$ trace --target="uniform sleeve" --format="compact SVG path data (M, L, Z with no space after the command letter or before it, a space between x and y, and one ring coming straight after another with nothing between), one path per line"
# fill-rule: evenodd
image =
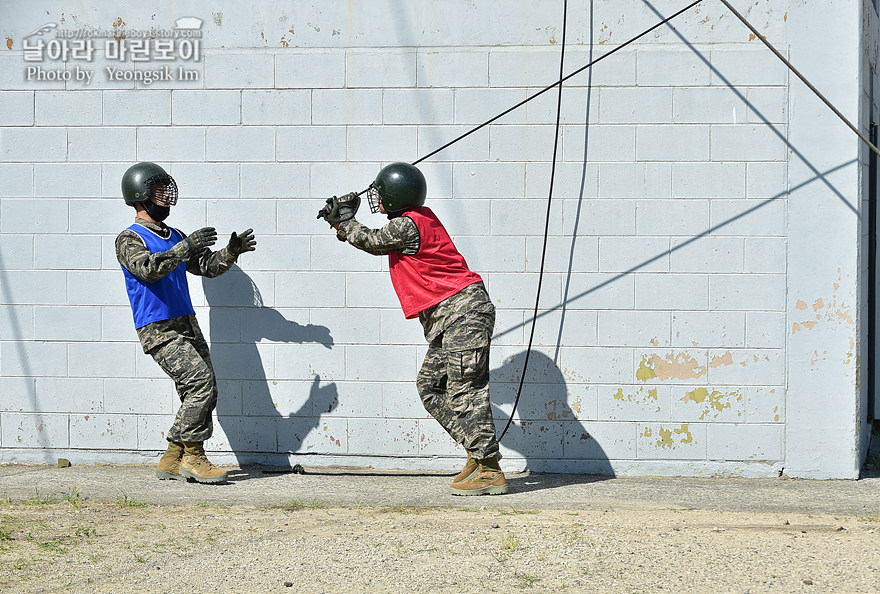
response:
M420 245L420 235L416 225L409 217L402 216L393 219L381 229L370 229L353 218L341 223L339 229L346 241L357 248L374 255L384 255L394 251L406 255L413 255L418 252Z
M121 265L138 278L146 282L156 282L178 267L181 263L185 262L190 254L186 243L180 242L166 252L153 253L146 247L142 239L134 231L124 230L117 238L115 243L117 259Z
M209 278L213 278L219 276L229 270L237 260L237 256L230 253L226 246L217 251L212 251L206 247L190 257L187 263L187 271L192 274ZM187 236L181 232L184 238Z

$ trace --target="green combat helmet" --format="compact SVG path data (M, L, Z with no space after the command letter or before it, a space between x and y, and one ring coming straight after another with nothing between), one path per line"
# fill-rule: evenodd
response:
M163 168L153 162L140 162L127 169L122 178L121 187L125 203L130 206L149 200L163 207L169 207L177 204L178 192L176 182Z
M425 178L421 171L412 165L400 161L389 165L380 170L375 180L370 186L368 196L370 207L372 213L379 212L380 202L390 219L404 211L424 206L427 192L427 186Z

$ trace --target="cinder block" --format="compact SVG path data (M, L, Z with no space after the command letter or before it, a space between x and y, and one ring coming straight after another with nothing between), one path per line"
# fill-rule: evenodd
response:
M296 197L300 196L304 197L310 194L310 170L307 165L296 163L242 163L241 168L241 195L245 198Z
M784 459L784 431L782 426L776 425L716 424L710 424L707 429L707 446L709 458L719 460L748 460L775 461Z
M309 177L311 190L309 194L304 193L300 194L290 193L289 197L329 197L333 195L339 195L352 191L360 191L368 186L375 178L381 168L380 163L357 163L345 161L337 163L316 163L309 165ZM419 168L425 175L428 182L429 197L440 197L437 192L443 187L439 182L431 180L428 176L429 169L420 164ZM365 201L367 195L362 195L362 208L359 212L365 215L368 211ZM449 169L448 178L451 186L451 166L444 166Z
M785 344L786 323L785 314L779 312L775 313L769 312L746 312L746 339L745 346L752 348L782 348Z
M309 270L309 238L301 235L290 236L278 235L272 235L270 229L262 226L268 221L262 220L256 220L240 215L237 232L242 233L244 224L248 226L259 224L253 227L257 242L257 250L239 256L239 266L248 271L301 270ZM227 238L234 227L223 232Z
M755 49L734 49L726 47L719 47L713 48L711 53L712 73L711 85L727 85L736 87L755 86L784 86L788 84L788 70L782 62L774 59L770 59L765 48L762 46Z
M137 91L131 90L103 90L103 126L167 126L171 125L172 94L170 90L152 90L138 89Z
M40 128L23 127L19 128L0 128L0 161L5 163L20 162L28 163L43 162L64 162L67 157L67 130L63 128Z
M66 345L62 343L34 342L26 342L20 341L14 349L4 349L2 360L0 360L0 375L7 377L19 376L34 377L42 376L63 377L68 376L68 361Z
M781 386L773 387L744 387L743 391L745 395L745 421L749 423L784 424L785 420L785 389Z
M118 414L135 414L139 413L158 414L174 414L179 403L178 396L172 382L166 380L152 379L108 378L103 381L103 412Z
M553 237L548 237L544 262L544 270L548 272L567 272L575 270L582 272L597 272L599 265L599 239L595 237L589 237L590 233L578 230L585 236ZM508 254L504 261L505 264L510 263L510 267L493 269L478 268L481 270L488 270L502 272L516 272L522 270L533 272L539 271L544 250L544 238L536 237L526 237L525 242L526 247L524 263L519 261L519 244L514 240L509 249L499 250ZM476 251L480 249L475 246Z
M418 456L438 457L459 456L461 455L460 445L452 439L446 431L433 419L423 419L418 422Z
M378 382L339 382L334 384L336 401L325 398L320 401L316 401L316 414L320 414L325 417L353 418L382 418L382 409L383 397L382 384Z
M458 124L476 125L481 124L493 118L502 112L520 103L533 93L529 93L526 89L515 89L493 88L488 89L476 88L457 88L454 92L454 122ZM498 124L528 124L527 109L526 104L512 111L498 120Z
M138 129L137 154L138 160L164 163L168 162L205 161L205 128L196 127L170 126L172 127L147 127Z
M317 271L338 272L342 270L374 271L378 272L387 266L387 258L377 256L358 250L347 244L343 244L336 239L334 231L326 226L326 235L310 238L310 248L303 253L309 258L302 269Z
M34 253L34 268L39 269L63 269L68 270L101 269L102 258L101 249L101 238L97 236L87 236L71 235L61 236L47 235L41 237L39 241L35 242Z
M745 418L745 396L741 387L719 386L711 384L707 386L693 386L689 387L677 386L672 387L672 406L671 419L677 422L704 423L709 422L743 422Z
M632 459L636 458L637 428L636 423L624 423L592 422L588 423L575 421L563 423L564 438L562 458L566 459L607 461L618 459Z
M742 312L721 312L711 311L705 312L694 311L690 312L677 312L673 314L672 335L672 345L678 347L745 347L745 339L746 317Z
M0 341L27 341L34 340L34 306L30 305L0 305L0 337Z
M319 125L339 125L378 124L383 122L383 100L382 91L377 89L314 89L312 93L312 116L311 123Z
M555 49L533 48L518 49L506 48L493 48L489 53L489 83L491 87L545 87L554 83L558 79L559 65L559 52Z
M785 274L787 257L785 238L745 238L745 272L754 273L772 273Z
M414 378L414 371L418 369L418 361L416 349L410 346L402 346L384 345L378 348L373 345L346 345L345 349L346 379L357 381L376 381L376 382L409 380ZM389 366L387 361L395 361L395 365Z
M458 199L448 200L442 199L434 200L430 198L430 190L427 204L434 212L441 221L454 241L464 236L483 237L490 235L490 216L491 200L469 199Z
M420 430L425 427L436 427L442 430L439 425L425 410L416 389L414 377L411 381L403 382L382 382L383 396L383 418L401 418L427 420L423 424L420 420Z
M37 409L38 401L36 397L35 380L33 377L23 377L5 378L0 378L0 390L3 394L3 399L0 403L0 411L5 412L13 412L32 411Z
M417 152L420 159L431 154L430 161L475 162L483 162L489 160L490 145L489 140L490 128L485 128L475 131L473 126L418 126L418 147ZM451 146L442 150L438 149L453 141Z
M101 312L99 308L79 307L49 307L41 306L34 309L35 326L35 336L36 340L81 341L101 341Z
M634 307L635 295L635 279L633 274L579 273L575 272L569 275L566 281L567 306L571 309L630 309Z
M710 163L674 163L672 166L673 196L677 198L746 198L746 165L742 163Z
M676 125L668 126L664 125L638 126L636 134L636 159L642 161L704 161L709 159L710 139L709 126L693 124L691 125ZM714 131L717 127L713 127L712 148L716 146ZM716 157L713 149L712 156L714 160L725 160Z
M593 163L575 163L557 162L554 176L553 195L554 199L585 199L598 197L598 185L600 165ZM526 163L526 175L525 196L529 198L546 200L550 190L551 165L547 163Z
M517 273L513 274L501 273L492 273L487 275L483 275L484 279L488 276L491 280L491 295L496 308L534 308L538 277L537 273ZM562 274L545 274L542 285L541 300L541 308L557 307L561 299L562 281Z
M322 382L332 382L341 381L345 374L345 355L343 347L338 346L328 349L322 345L312 344L282 344L274 346L275 356L275 370L274 377L278 380L306 380L313 381L316 376L320 376Z
M673 122L683 124L713 124L717 123L728 124L735 124L749 121L748 116L751 111L744 97L736 90L727 88L709 87L677 87L672 89L673 97Z
M102 93L94 91L44 91L35 93L35 124L39 126L100 126L102 122Z
M743 271L744 251L744 240L740 238L712 237L702 237L696 240L672 239L670 271L677 272L739 273Z
M284 452L340 454L348 453L349 445L348 420L342 419L312 417L300 419L294 418L288 419L281 419L278 424L278 450Z
M345 273L345 303L347 307L373 308L378 307L391 307L400 304L389 278L388 274L384 272Z
M135 373L135 355L136 351L134 345L72 342L67 344L69 361L68 372L69 377L133 377Z
M130 306L125 288L123 275L120 268L116 269L98 271L82 270L73 271L65 273L67 277L67 304L93 306L99 305L122 306ZM101 290L96 290L96 287L101 287Z
M606 61L584 70L575 76L566 81L566 88L576 85L586 86L589 82L593 88L609 86L613 87L632 86L636 85L636 50L622 49ZM606 53L607 51L596 51L594 46L588 49L580 49L575 46L566 49L565 64L566 75L582 68ZM555 70L558 74L558 65ZM548 84L554 82L549 80Z
M638 86L682 87L701 86L709 85L711 78L711 71L707 57L689 48L674 47L670 48L662 48L655 46L647 46L638 50L636 60L636 77Z
M562 96L561 107L559 104L558 87L537 96L538 91L529 90L530 97L536 97L529 100L523 108L526 112L526 119L529 124L545 124L555 126L558 112L561 125L581 125L597 123L601 123L599 116L599 91L595 89L590 89L566 86ZM498 122L507 123L507 115Z
M559 369L564 371L566 382L597 383L632 383L632 350L601 347L562 347L559 352Z
M772 236L783 237L787 235L787 226L786 206L784 201L780 200L769 201L765 200L734 200L730 201L720 200L712 200L711 225L713 235L760 236Z
M520 198L524 196L524 185L525 172L524 165L520 163L467 163L461 164L455 163L453 167L453 191L456 198L487 198L510 199Z
M706 424L669 422L665 423L654 423L638 423L637 448L637 455L639 459L646 459L705 460L707 455Z
M33 91L4 91L0 93L0 126L6 127L19 126L32 126L35 122L35 95Z
M278 128L276 132L276 158L280 161L308 162L317 161L345 161L347 153L347 139L346 128L341 126L331 126L311 127L295 126Z
M132 312L130 306L123 306L109 307L105 306L100 308L102 313L102 320L101 324L102 334L101 340L107 342L117 342L122 341L129 342L135 337ZM124 286L116 288L123 292L125 291Z
M242 127L212 127L207 129L206 138L206 159L210 161L229 161L233 162L252 161L273 161L275 156L275 128L268 127L244 126Z
M177 126L200 125L237 125L241 123L241 90L177 90L172 92L172 125Z
M419 448L419 429L417 420L407 419L349 419L348 423L349 445L349 453L354 455L393 456L413 456L418 454Z
M428 124L447 125L453 123L454 119L453 104L453 91L445 89L388 89L382 92L382 123L387 124Z
M513 412L513 405L519 386L518 382L511 383L493 382L490 386L491 400L494 406L493 418L506 421L512 412L515 421L545 421L574 420L577 414L574 409L581 408L582 404L571 401L564 378L557 369L555 377L543 378L545 383L529 383L523 385L516 411ZM521 358L517 357L516 363L522 364Z
M71 128L68 132L68 161L97 161L114 160L131 162L136 160L137 145L135 128ZM100 185L100 173L97 180ZM68 184L74 186L80 184Z
M664 237L633 237L621 236L619 237L600 237L599 242L599 271L604 272L665 272L670 270L670 256L669 239Z
M221 198L241 198L240 187L240 167L238 163L176 163L167 170L174 177L179 189L182 199L180 205L184 203L185 199L202 198L216 199ZM173 225L182 224L175 216Z
M605 199L635 199L642 198L655 199L672 197L672 163L646 163L625 162L621 163L599 163L598 197Z
M496 314L495 333L492 338L492 344L497 347L504 346L519 346L527 344L525 329L526 327L525 318L524 310L508 310L496 309ZM492 289L488 283L487 282L486 286L492 296ZM490 358L494 361L495 358L493 350L490 354ZM494 299L492 303L497 303Z
M752 87L747 90L747 99L749 108L747 112L747 122L762 123L784 124L788 122L788 102L789 92L787 87Z
M700 310L709 308L709 290L710 276L695 274L669 274L639 274L635 280L636 294L635 302L638 309L686 310Z
M787 163L779 162L762 163L758 162L749 162L747 166L747 175L746 196L751 199L766 199L783 197L787 191L787 181L788 170Z
M136 415L126 416L103 414L93 414L89 415L75 414L70 416L70 447L86 449L137 449L138 443L138 424Z
M327 348L341 348L341 345L354 344L364 344L375 345L380 342L380 316L385 313L370 309L338 308L311 309L309 323L314 326L314 331L320 331L326 338Z
M532 236L543 236L546 223L547 212L547 204L536 200L503 200L499 199L492 202L491 223L491 234L502 236L515 236L519 235ZM551 209L549 228L553 230L562 230L562 212L558 209Z
M719 275L710 276L709 283L710 305L713 310L747 310L780 311L784 310L786 279L782 274Z
M104 393L101 379L51 378L37 377L35 381L35 399L28 410L36 410L41 412L82 413L99 413L104 411Z
M346 86L350 88L363 87L381 88L396 87L416 87L416 52L403 50L369 50L351 49L346 52L345 60L346 66Z
M413 126L349 126L347 130L347 158L356 161L413 161L417 151L417 128Z
M486 250L486 238L470 236L455 238L455 244L460 253L464 256L470 269L481 274L487 272L515 272L524 270L526 266L526 254L524 237L508 237L496 236L491 239L491 249Z
M275 300L276 307L344 307L346 298L345 291L345 275L336 273L290 273L280 272L276 275Z
M559 421L525 421L511 424L504 440L500 445L502 457L549 458L559 458L563 457L564 427L569 424ZM496 421L496 430L500 432L506 422Z
M598 337L600 346L619 347L643 347L662 344L669 344L671 333L671 315L667 312L615 311L599 311L598 316Z
M279 426L287 420L275 416L267 417L254 417L218 416L215 426L219 425L224 439L216 440L218 431L208 447L222 451L230 451L237 454L248 452L279 452L278 439ZM283 432L288 433L289 429L285 427ZM301 423L303 419L297 419L296 423Z
M501 125L490 127L490 161L526 161L547 160L553 150L555 130L553 126L545 125L535 126Z
M534 344L551 346L564 345L598 346L597 329L597 312L557 307L552 311L540 313L535 329ZM526 333L530 333L533 316L532 312L527 312L524 327ZM497 327L501 327L496 322Z
M485 50L458 51L445 48L439 51L429 50L417 52L417 86L422 87L444 87L451 88L474 87L487 87L489 79L488 54Z
M629 421L628 425L632 425L632 431L635 432L635 425L630 421L669 421L671 417L671 386L648 386L612 385L612 386L598 386L598 417L600 421ZM595 426L600 428L603 423Z
M787 155L788 147L786 143L786 130L784 126L770 126L762 124L745 124L741 125L718 125L712 126L711 142L711 161L784 161Z
M320 88L344 88L346 81L346 55L343 49L322 48L317 50L292 52L288 51L275 56L275 87L280 89L293 88L305 89Z
M786 377L785 372L785 352L781 349L768 349L764 350L727 350L709 351L709 381L714 384L721 384L739 386L775 385L779 386L784 385Z
M588 133L588 141L585 148L584 138L586 133L585 126L577 125L563 126L563 159L567 161L582 162L588 157L590 161L631 161L636 159L643 160L675 160L671 157L663 159L647 159L642 156L642 140L637 135L637 130L641 131L644 128L626 125L601 125L591 124Z
M53 305L66 303L66 273L62 271L37 271L23 270L19 271L7 270L4 274L3 281L9 288L0 293L0 303L8 305Z
M30 270L34 268L34 238L33 234L23 235L4 234L0 236L0 267L4 270Z
M5 181L0 188L0 197L4 197L23 198L33 196L34 193L33 164L12 164L0 163L0 176Z
M409 345L424 345L425 341L422 326L417 320L411 319L407 320L397 303L388 303L389 308L380 310L379 338L376 342L380 344Z
M243 89L242 94L242 103L241 112L243 125L269 125L278 126L307 124L311 122L312 93L308 90L291 90L287 89L271 90L255 90Z
M604 124L644 124L648 123L661 124L673 122L673 89L669 88L634 87L609 87L600 89L599 121Z
M253 380L262 381L275 376L274 361L277 344L266 344L250 342L234 343L225 343L211 342L211 356L213 364L218 373L218 377L225 379Z
M35 413L6 413L0 414L0 428L3 438L3 447L8 448L67 448L69 444L68 419L68 414L47 414L39 412Z
M244 54L211 53L205 56L204 80L205 86L214 89L270 88L274 86L275 67L273 54L254 53Z
M316 415L315 411L322 403L335 401L337 388L333 382L321 389L320 380L317 376L314 381L272 381L248 380L227 382L231 389L228 401L221 412L218 404L218 416L255 416L284 418L289 417L311 417Z
M101 175L99 164L76 164L66 163L62 164L50 163L45 164L40 163L34 165L35 195L53 198L58 197L92 197L100 193Z
M697 199L684 201L668 200L646 200L638 202L636 216L637 235L676 235L691 236L701 234L709 229L709 202Z

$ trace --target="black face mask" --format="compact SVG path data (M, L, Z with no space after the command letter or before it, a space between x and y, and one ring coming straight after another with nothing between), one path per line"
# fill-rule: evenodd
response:
M147 214L154 220L158 222L164 221L170 215L170 207L166 206L160 206L154 203L150 199L144 202L144 208Z

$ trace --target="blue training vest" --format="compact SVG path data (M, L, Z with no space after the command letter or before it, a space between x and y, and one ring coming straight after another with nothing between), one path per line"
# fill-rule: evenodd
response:
M183 262L166 276L152 283L141 280L123 266L126 287L131 304L135 327L140 328L150 323L193 314L194 310L192 305L186 277L186 263ZM152 254L167 251L184 239L182 234L172 227L169 239L164 239L145 227L136 223L127 228L140 236Z

